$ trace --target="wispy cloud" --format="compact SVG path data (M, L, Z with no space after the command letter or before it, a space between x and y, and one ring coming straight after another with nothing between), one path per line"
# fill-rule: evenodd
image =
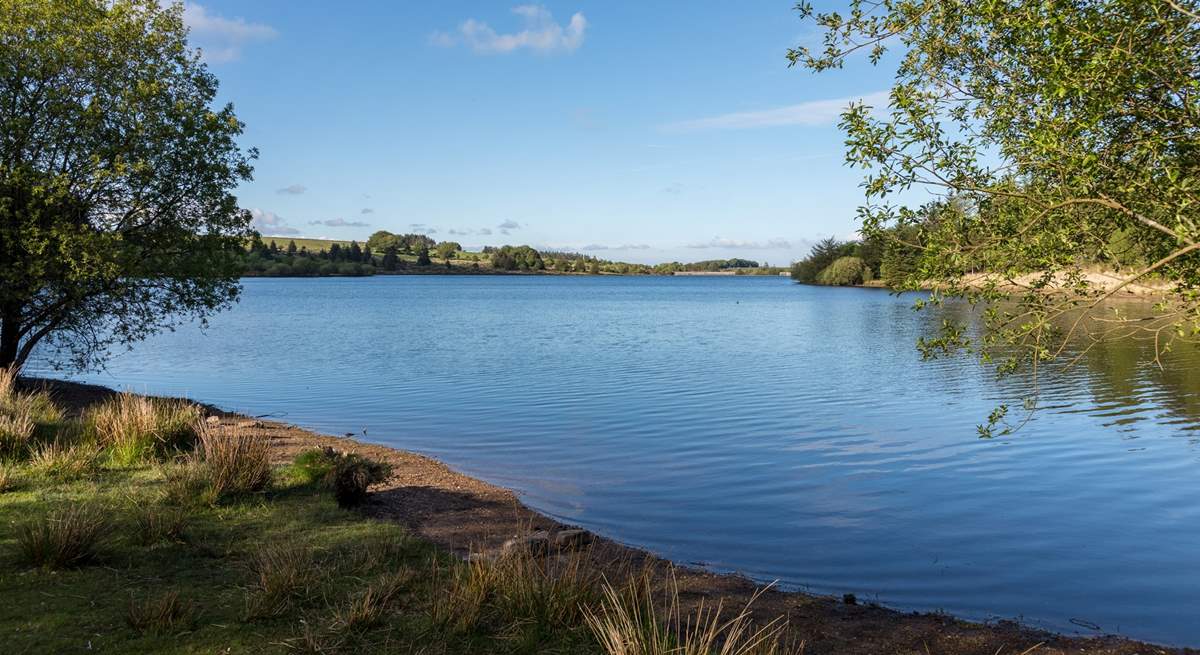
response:
M321 225L329 227L369 227L371 224L360 221L348 221L343 218L340 217L331 219L310 221L308 225Z
M272 236L283 236L296 235L301 232L297 229L290 226L284 218L275 213L257 208L253 208L249 210L252 217L251 226L263 235Z
M184 23L190 30L190 36L199 45L204 59L211 63L222 63L234 61L240 58L244 46L257 42L267 41L278 37L278 32L268 25L248 22L241 17L230 19L210 12L202 5L191 1L184 4L183 17Z
M501 234L507 235L511 233L511 231L519 229L522 227L520 223L514 220L509 219L502 222L497 227Z
M438 233L437 228L421 223L410 223L409 228L413 233L418 234L432 235Z
M307 190L306 186L299 184L294 184L289 186L277 189L275 193L283 195L299 195L304 194Z
M764 242L754 241L741 241L720 237L715 237L709 241L687 244L686 248L699 249L718 248L722 249L739 250L791 249L792 245L790 241L780 238L774 238Z
M672 195L677 195L681 194L684 188L682 184L676 182L664 187L661 191L664 193Z
M376 211L372 208L363 208L359 213L363 215L372 214Z
M561 25L555 21L550 11L541 5L528 4L515 7L511 11L522 19L523 29L510 33L499 33L487 23L473 18L464 21L455 32L435 32L430 37L430 42L438 46L449 47L463 44L480 54L500 54L509 53L522 49L528 49L539 53L572 52L582 45L588 21L582 12L574 13L566 25Z
M487 228L483 228L479 230L478 229L477 234L484 236L489 236L493 234L492 230Z
M889 95L888 91L878 91L861 96L812 101L771 109L733 113L666 124L661 129L672 131L733 130L786 126L818 126L834 124L851 103L861 102L876 108L887 106Z

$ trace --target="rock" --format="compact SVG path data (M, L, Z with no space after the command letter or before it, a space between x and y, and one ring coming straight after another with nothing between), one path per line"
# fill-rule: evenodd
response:
M240 421L237 425L238 428L243 429L260 429L265 427L265 425L262 421L254 420L248 420L244 421Z
M502 553L507 554L513 554L519 552L527 552L535 555L542 555L546 553L550 542L549 533L546 531L536 531L527 535L513 538L506 541L501 549Z
M209 425L216 425L220 424L221 420L219 416L211 415L206 417L205 422Z
M591 543L593 539L592 533L582 529L565 529L556 533L554 537L554 545L557 550L572 550L580 548Z

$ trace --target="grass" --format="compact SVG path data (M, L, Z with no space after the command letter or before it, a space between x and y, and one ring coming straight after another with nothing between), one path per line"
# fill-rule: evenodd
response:
M20 560L30 565L47 569L63 569L84 565L96 559L100 540L110 531L110 525L105 513L97 508L80 502L74 502L61 509L55 509L24 522L17 530Z
M201 417L199 408L193 404L178 400L154 399L127 393L122 393L88 411L85 420L87 430L99 445L107 449L114 464L118 466L134 466L156 459L166 458L194 449L198 436L196 427Z
M330 246L336 243L341 247L347 247L352 243L348 240L332 240L308 238L276 237L263 237L262 240L265 245L269 247L273 241L281 249L286 249L290 242L295 242L297 248L306 248L310 252L328 251ZM366 241L364 240L359 242L360 246L365 245Z
M617 604L630 594L606 585L586 552L539 558L527 552L466 563L401 528L340 507L329 475L339 464L373 468L369 461L341 456L319 477L306 462L271 468L267 441L253 435L196 426L195 449L189 452L186 439L174 443L182 456L122 458L112 454L128 442L145 443L146 435L161 435L163 405L148 406L122 396L104 407L121 427L105 433L90 413L81 424L60 418L57 434L29 436L25 458L9 458L0 473L0 524L15 527L0 532L0 626L7 652L63 652L88 649L111 653L290 652L351 653L560 653L564 655L643 652L612 649L640 622L655 606ZM757 635L747 621L735 618L734 622L703 623L715 650L670 651L681 653L767 653L771 650L720 650L716 642L750 644L745 635ZM686 625L676 603L676 615L654 626L668 634ZM187 411L168 406L165 416Z

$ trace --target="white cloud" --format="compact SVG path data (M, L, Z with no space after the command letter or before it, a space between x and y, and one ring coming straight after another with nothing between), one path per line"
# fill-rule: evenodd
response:
M548 9L540 5L527 4L514 7L511 12L521 17L524 29L511 33L499 33L487 23L471 18L462 23L455 33L435 32L430 37L430 43L447 48L463 43L479 54L501 54L513 52L520 49L529 49L540 53L571 52L582 46L588 21L582 12L575 12L565 26L557 23Z
M229 19L209 12L203 5L192 2L184 3L183 17L184 23L190 30L190 37L199 45L204 59L211 63L224 63L239 59L243 47L249 44L273 39L278 36L278 31L267 25L247 22L242 18Z
M289 186L282 188L276 190L276 193L284 195L301 195L307 191L307 187L300 184L294 184Z
M408 226L412 232L416 234L432 235L437 233L439 231L435 228L422 223L413 223Z
M509 219L504 221L497 226L501 234L508 235L513 231L521 228L521 224L514 220Z
M296 235L301 232L297 229L288 225L286 220L275 213L255 208L249 210L252 216L251 227L264 235L271 236L281 236Z
M670 131L690 131L748 129L784 126L821 126L835 123L850 104L861 102L878 109L886 107L889 99L889 91L878 91L864 96L812 101L788 106L765 110L730 113L711 117L682 121L664 125L663 129Z
M793 246L790 241L780 238L773 238L765 242L749 241L741 241L719 237L715 237L709 241L687 244L686 248L698 249L719 248L737 250L789 249Z
M321 225L331 227L370 227L369 223L358 221L348 221L343 218L340 217L332 219L310 221L308 225Z

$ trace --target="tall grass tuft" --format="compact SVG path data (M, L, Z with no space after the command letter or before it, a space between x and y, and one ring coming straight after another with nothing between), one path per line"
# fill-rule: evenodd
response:
M114 464L121 466L133 466L194 449L198 436L196 427L201 417L200 409L195 405L184 401L150 398L122 392L87 412L86 419L88 428L100 445L107 449Z
M441 591L436 595L431 609L433 622L445 631L461 634L483 629L499 631L512 640L532 643L561 631L575 629L584 624L583 608L599 600L600 577L596 569L588 564L589 553L583 552L568 553L557 557L540 558L527 551L513 551L495 559L473 558L464 566L453 567L446 574Z
M397 572L386 575L369 585L365 590L334 610L333 630L355 632L379 624L382 620L398 595L410 582L412 577L411 572Z
M781 642L785 624L781 618L759 627L752 621L749 609L757 595L740 611L725 619L722 605L708 606L702 603L695 611L685 616L681 609L678 591L672 580L665 594L665 612L660 612L655 601L652 577L647 571L618 586L604 585L602 601L597 609L585 609L587 622L600 645L608 655L781 655L786 652L802 652L804 646L790 647Z
M82 504L73 504L21 525L16 532L21 557L27 564L48 569L59 569L77 567L96 559L99 543L110 530L110 524L106 514L93 507Z
M7 465L0 463L0 493L4 493L15 490L19 485L19 479L15 470Z
M211 497L215 501L225 497L262 491L268 487L271 481L271 467L269 457L269 444L266 439L247 432L223 432L200 426L200 455L207 473Z
M45 391L34 391L22 392L18 390L15 372L11 369L0 369L0 457L23 459L28 456L38 439L45 440L54 437L65 418L64 413L53 401L49 393Z
M97 471L99 465L97 450L91 445L63 437L33 447L30 463L30 470L41 477L61 481L77 480Z
M285 543L262 545L250 555L248 566L252 580L251 589L246 599L246 618L251 619L278 616L291 608L293 602L308 595L312 587L319 581L320 573L311 549L301 544Z
M126 617L127 624L136 631L144 633L163 634L188 630L194 626L197 612L194 604L182 598L178 591L172 590L141 600L131 598Z
M294 460L293 468L299 477L307 483L319 482L333 490L338 505L344 508L356 507L366 501L369 487L387 479L392 470L391 466L353 453L340 452L330 447L302 451Z

